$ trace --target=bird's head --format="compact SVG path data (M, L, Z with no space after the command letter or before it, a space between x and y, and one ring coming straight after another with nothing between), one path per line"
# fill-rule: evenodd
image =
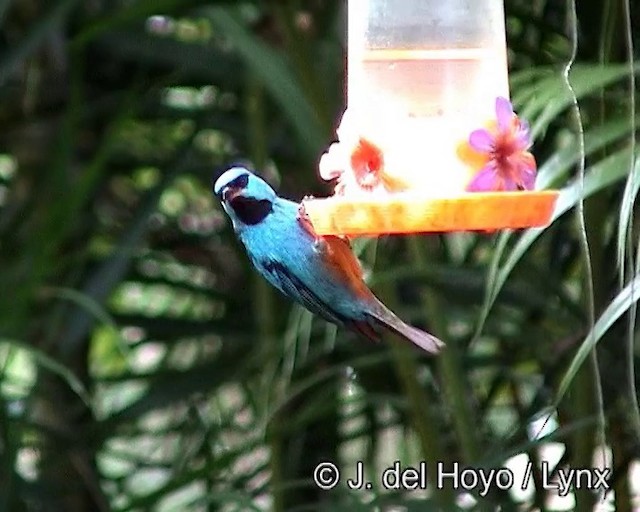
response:
M270 213L277 198L275 191L262 179L243 167L232 167L222 174L216 181L213 188L214 194L218 197L227 213L231 219L236 229L260 223Z

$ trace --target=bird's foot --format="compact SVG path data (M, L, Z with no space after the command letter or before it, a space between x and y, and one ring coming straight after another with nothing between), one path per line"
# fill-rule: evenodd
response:
M319 239L318 235L316 234L312 224L306 211L303 202L298 206L297 219L299 223L303 229L317 240Z

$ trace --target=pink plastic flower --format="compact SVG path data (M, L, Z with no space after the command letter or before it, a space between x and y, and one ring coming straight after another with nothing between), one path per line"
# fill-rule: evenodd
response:
M528 124L515 115L511 103L503 97L497 97L496 102L496 112L497 122L493 123L489 128L476 130L471 133L468 140L470 148L483 156L483 166L467 186L467 190L473 192L529 190L534 189L537 167L534 157L528 150L532 145Z

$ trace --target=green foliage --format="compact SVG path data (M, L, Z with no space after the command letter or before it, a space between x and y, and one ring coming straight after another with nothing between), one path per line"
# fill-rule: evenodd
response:
M324 1L97 0L89 1L0 0L0 121L0 476L0 511L329 510L593 510L596 495L576 489L564 500L542 485L540 466L590 468L606 448L615 496L606 495L615 510L631 510L637 475L629 478L640 438L636 372L636 311L640 288L636 200L640 186L633 49L628 47L633 30L624 4L591 1L576 3L581 38L572 42L571 3L506 1L512 98L517 111L531 122L539 168L537 187L561 190L551 226L492 235L471 233L389 238L356 244L372 287L401 316L446 338L449 350L432 360L395 342L375 347L327 324L279 297L254 274L210 191L213 176L230 160L251 159L290 198L322 192L314 169L343 106L342 2ZM512 492L493 486L486 495L436 486L436 462L487 469L509 467L516 477ZM396 461L406 468L427 461L427 492L384 489L378 476ZM319 461L333 461L342 472L343 482L333 490L320 490L311 478ZM348 489L343 478L352 477L359 459L373 485L367 490ZM518 490L528 461L534 463L528 490ZM566 67L573 49L577 62Z

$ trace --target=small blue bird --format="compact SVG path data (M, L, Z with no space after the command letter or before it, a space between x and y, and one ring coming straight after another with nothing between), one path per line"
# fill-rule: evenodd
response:
M284 294L326 320L354 331L371 340L380 341L379 327L387 328L430 353L438 353L444 345L442 341L430 334L405 323L378 300L364 282L361 268L347 241L337 236L317 236L305 215L301 205L279 197L266 182L243 167L232 167L216 180L213 189L231 220L236 233L246 249L248 256L259 273Z

